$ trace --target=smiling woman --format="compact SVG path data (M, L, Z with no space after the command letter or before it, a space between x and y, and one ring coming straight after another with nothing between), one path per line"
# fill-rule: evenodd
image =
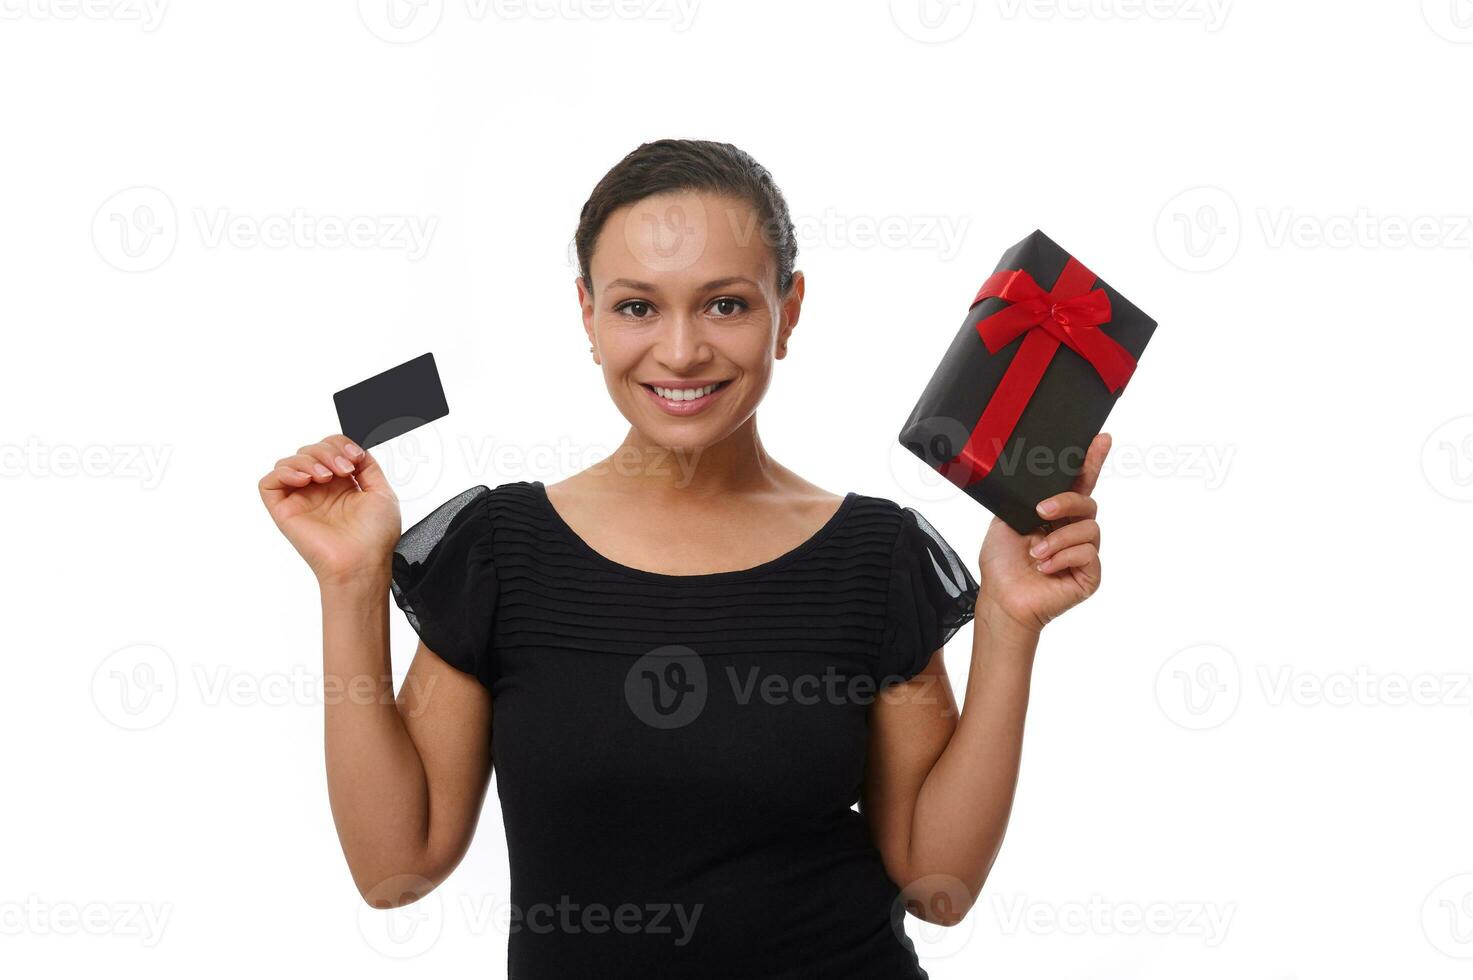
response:
M261 495L277 524L315 571L322 589L326 671L349 678L369 674L385 697L327 706L328 795L350 871L369 904L394 907L420 898L451 873L470 843L495 759L511 869L510 976L523 977L924 978L903 924L907 913L948 926L974 903L1002 840L1014 792L1034 648L1042 625L1095 590L1100 574L1093 488L1109 442L1092 445L1076 488L1040 505L1052 532L1023 536L995 521L981 550L982 583L921 513L878 495L826 492L772 459L757 434L756 411L791 343L805 294L786 204L767 171L730 143L666 139L639 146L600 180L581 212L576 293L594 361L629 431L614 456L650 465L595 466L552 484L523 481L468 488L401 535L396 499L371 455L337 435L301 449L261 480ZM386 618L390 593L422 640L402 690L393 698ZM958 712L940 653L949 638L975 618L966 712ZM690 465L664 465L673 451Z

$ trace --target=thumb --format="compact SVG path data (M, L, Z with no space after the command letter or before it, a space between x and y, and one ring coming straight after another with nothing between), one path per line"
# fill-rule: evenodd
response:
M355 462L353 475L362 489L367 492L382 492L393 496L394 492L387 479L385 472L371 453L365 450L363 457Z

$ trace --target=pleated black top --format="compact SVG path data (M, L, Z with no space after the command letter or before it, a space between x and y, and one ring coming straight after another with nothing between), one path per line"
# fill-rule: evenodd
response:
M748 569L700 575L670 575L626 567L595 552L561 519L538 480L467 489L403 534L393 558L393 595L428 648L456 668L475 675L493 696L493 757L509 852L512 912L507 967L512 978L925 978L903 929L903 910L856 804L865 770L870 708L885 685L913 676L972 614L978 586L965 564L918 512L889 500L851 492L821 529L787 554Z

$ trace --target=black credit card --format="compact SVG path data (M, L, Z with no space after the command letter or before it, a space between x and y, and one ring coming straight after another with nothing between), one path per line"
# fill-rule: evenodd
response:
M449 410L432 353L427 353L335 393L334 398L342 433L361 447L367 449L447 415Z

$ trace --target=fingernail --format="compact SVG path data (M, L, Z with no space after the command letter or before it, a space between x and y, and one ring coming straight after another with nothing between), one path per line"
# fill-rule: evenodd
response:
M1049 562L1045 561L1036 564L1035 567L1037 571L1042 572L1047 572L1048 569L1046 567Z
M314 465L314 473L319 476L324 477L331 477L333 474L331 470L324 465L319 463Z
M352 463L346 458L342 456L337 456L335 459L335 463L342 469L346 471L352 471L354 467Z
M1049 500L1040 503L1037 507L1038 512L1044 516L1049 516L1055 513L1059 508L1057 501Z
M346 449L349 455L355 459L364 455L364 450L354 443L350 441L346 443Z
M1048 545L1046 540L1041 540L1030 549L1029 554L1037 558L1041 558L1048 552Z

